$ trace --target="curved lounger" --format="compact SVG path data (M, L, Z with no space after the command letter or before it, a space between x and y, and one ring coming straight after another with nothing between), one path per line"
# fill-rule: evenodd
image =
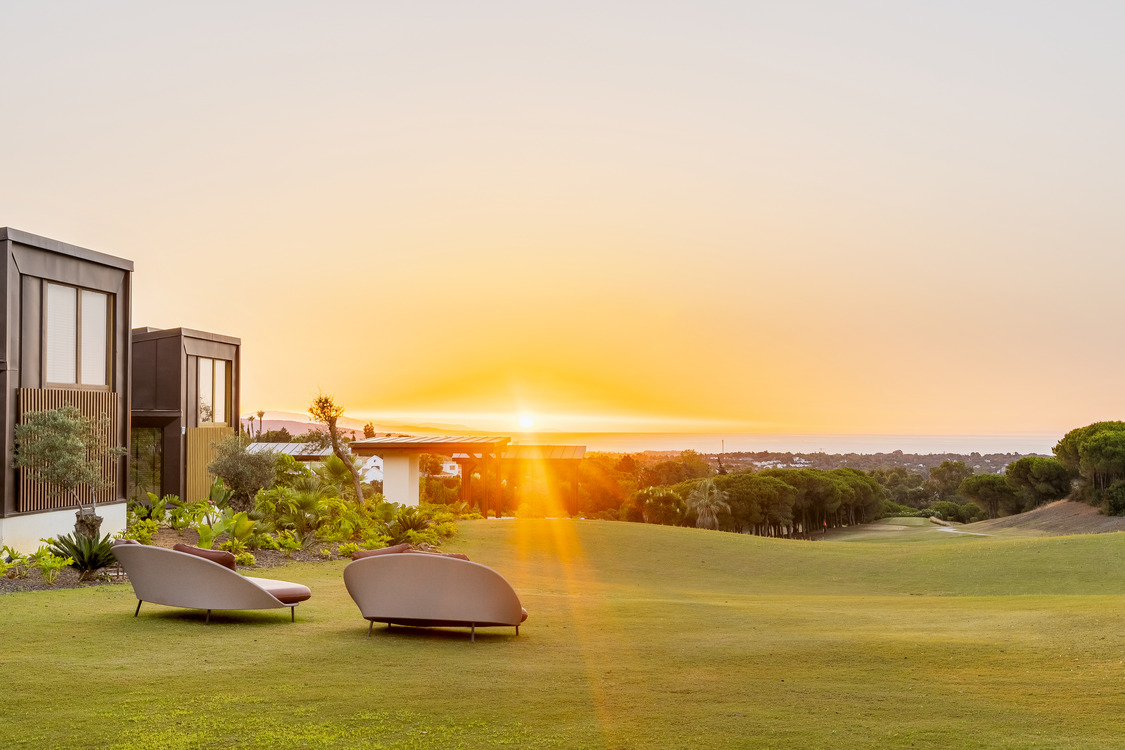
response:
M140 606L144 601L170 606L207 610L208 623L211 610L235 610L291 608L291 621L295 620L295 605L311 597L310 589L300 584L244 576L220 564L195 555L159 547L134 544L122 544L114 546L113 551L128 576L139 601L134 616L139 613Z
M480 564L439 555L405 553L368 557L351 562L344 570L345 586L366 620L370 620L369 637L375 622L420 627L471 627L471 639L475 642L475 628L485 626L514 626L518 635L520 625L527 615L511 585L497 572Z

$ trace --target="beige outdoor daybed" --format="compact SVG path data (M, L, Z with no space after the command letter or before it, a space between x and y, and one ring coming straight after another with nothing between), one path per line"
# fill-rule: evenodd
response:
M206 610L208 624L212 610L237 610L291 608L291 621L295 621L295 605L311 597L311 591L303 585L282 581L244 576L233 570L233 554L212 550L199 550L181 545L176 546L191 552L152 546L125 543L115 545L113 551L128 576L138 600L134 616L138 615L141 603L146 602L171 606ZM224 555L230 555L229 566Z
M355 560L344 569L345 586L366 620L370 620L369 637L375 622L417 627L470 627L473 642L476 627L513 626L518 636L520 624L528 617L511 585L500 574L486 566L453 557L431 554L405 552L398 554L376 555Z

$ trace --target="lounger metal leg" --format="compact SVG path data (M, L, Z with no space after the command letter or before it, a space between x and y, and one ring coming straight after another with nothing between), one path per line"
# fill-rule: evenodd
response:
M475 623L471 623L471 643L475 643Z
M140 607L143 602L143 600L138 600L138 603L134 614L134 618L138 616Z
M367 635L370 637L372 633L374 622L374 620L371 620L369 624L369 630Z
M209 624L209 622L211 611L212 610L208 609L207 612L205 624Z
M516 625L515 627L515 631L517 636L519 635L519 625Z
M290 606L291 612L291 622L295 622L295 606L291 607Z

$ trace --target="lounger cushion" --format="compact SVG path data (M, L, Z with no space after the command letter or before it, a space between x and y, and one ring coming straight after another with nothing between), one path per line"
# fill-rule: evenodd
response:
M132 539L118 538L113 541L113 545L115 546L127 544L140 544L139 540Z
M244 576L247 580L251 581L271 594L284 604L294 604L307 600L312 596L309 588L303 585L285 581Z
M230 570L237 570L234 554L228 551L220 550L203 549L179 543L173 546L172 550L190 554L210 560L230 569Z
M356 560L368 557L390 554L400 553L412 550L410 543L403 543L401 544L379 549L369 550L359 550L352 554L352 559Z

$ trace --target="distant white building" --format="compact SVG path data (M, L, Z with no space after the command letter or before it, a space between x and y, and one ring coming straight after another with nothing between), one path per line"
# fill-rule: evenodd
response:
M260 453L265 452L286 454L303 463L311 465L320 465L333 453L331 447L320 447L314 443L249 443L247 447L247 453ZM364 459L360 469L360 474L363 482L383 481L383 472L382 459L377 455Z
M383 481L383 462L381 457L377 456L371 456L366 458L360 468L360 473L364 482Z

